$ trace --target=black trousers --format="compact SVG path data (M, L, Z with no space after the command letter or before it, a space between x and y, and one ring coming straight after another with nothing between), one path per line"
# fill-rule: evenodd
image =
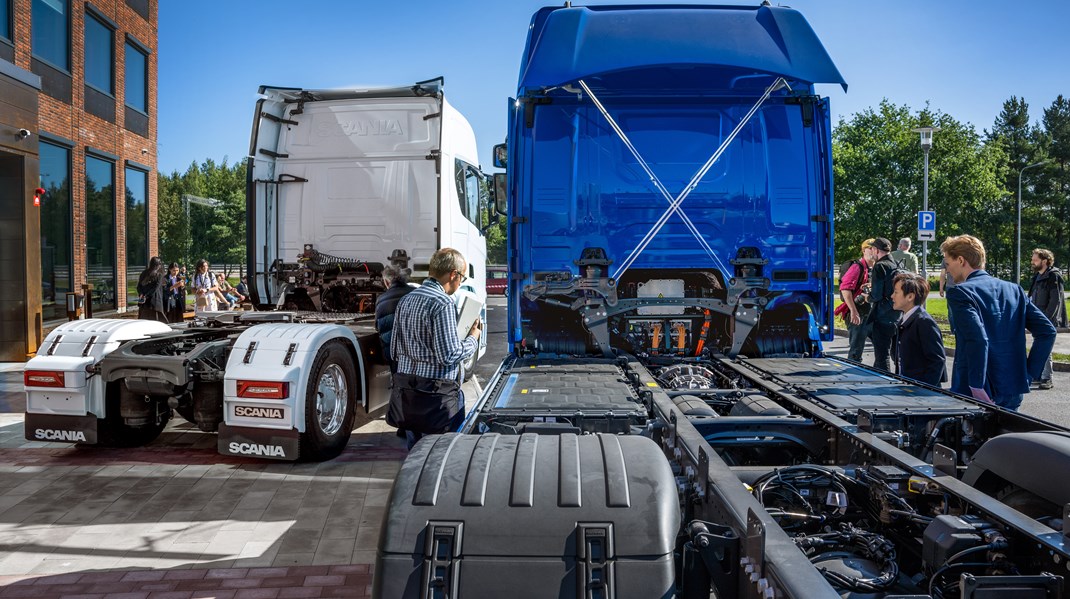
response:
M894 373L891 360L893 344L895 342L896 330L897 325L877 322L871 324L872 330L871 337L874 347L874 351L875 357L873 366L890 373Z

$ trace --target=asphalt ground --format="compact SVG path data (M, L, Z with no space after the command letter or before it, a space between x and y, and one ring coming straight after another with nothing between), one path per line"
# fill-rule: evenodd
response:
M344 454L327 463L297 464L221 456L216 451L216 437L176 418L157 440L143 448L115 449L27 441L23 437L22 413L25 402L20 364L0 364L0 597L57 597L87 599L190 599L201 597L244 599L298 597L370 596L371 574L381 523L394 477L405 455L404 443L382 419L361 419ZM480 383L488 382L506 352L506 307L504 297L488 301L488 350L465 389L469 409L480 396ZM1056 389L1028 394L1021 411L1067 426L1070 412L1064 408L1070 373L1055 372ZM844 357L848 348L845 338L827 344L828 354ZM863 361L873 361L868 350Z

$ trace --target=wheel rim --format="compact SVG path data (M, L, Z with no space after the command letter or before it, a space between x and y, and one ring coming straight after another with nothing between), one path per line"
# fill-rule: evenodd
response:
M341 429L346 413L348 393L346 379L343 371L339 365L331 364L324 371L318 380L316 403L316 411L319 428L326 436L334 435Z

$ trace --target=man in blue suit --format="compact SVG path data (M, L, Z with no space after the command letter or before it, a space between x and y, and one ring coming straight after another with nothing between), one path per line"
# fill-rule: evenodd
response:
M956 324L956 355L954 363L951 390L985 402L991 402L1009 410L1017 410L1032 380L1040 377L1055 342L1056 329L1042 312L1030 302L1020 286L994 278L983 270L986 258L984 246L979 239L969 235L949 237L941 246L949 272L957 285L947 291L948 309ZM1025 330L1033 334L1033 345L1027 356L1025 346Z

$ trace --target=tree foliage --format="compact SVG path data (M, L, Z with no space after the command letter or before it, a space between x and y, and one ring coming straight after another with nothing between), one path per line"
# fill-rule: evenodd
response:
M229 166L225 157L221 164L209 159L200 164L192 163L185 173L160 174L158 184L160 245L161 258L167 262L173 261L191 265L202 257L212 263L243 264L246 258L245 210L246 164L241 162ZM182 201L185 194L217 200L218 204L213 207Z
M886 237L894 242L903 237L916 238L916 214L923 206L924 180L924 157L915 128L925 126L939 126L929 157L929 209L937 212L939 238L969 232L985 240L993 264L1005 259L1009 238L1005 224L1008 200L1004 187L1004 152L1000 144L984 144L971 125L964 125L949 115L926 108L914 114L909 107L883 100L876 109L868 109L838 123L833 135L837 263L857 256L860 241L870 237ZM930 247L929 261L930 269L938 267L939 259Z

